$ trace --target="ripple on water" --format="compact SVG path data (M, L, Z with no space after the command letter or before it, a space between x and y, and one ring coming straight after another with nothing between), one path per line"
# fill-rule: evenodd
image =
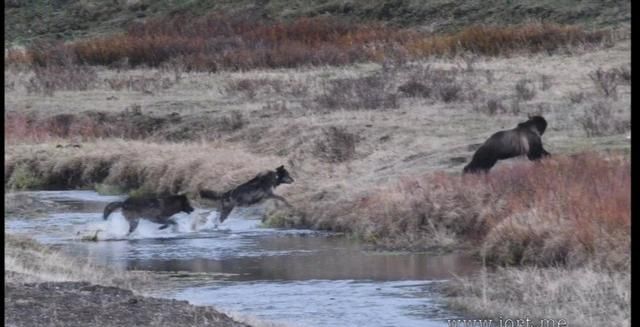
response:
M174 294L175 298L187 300L199 305L212 305L227 311L256 315L260 318L303 326L327 327L332 326L421 326L447 326L446 320L458 317L447 312L435 299L437 297L432 288L439 281L395 281L381 282L361 280L310 280L293 282L258 281L243 283L219 283L211 285L184 289Z
M81 256L112 267L147 270L187 277L163 286L157 295L187 300L196 304L209 304L228 311L304 326L445 326L447 318L455 317L439 304L434 286L455 274L464 275L477 270L477 265L460 255L434 256L416 253L374 253L364 251L360 245L348 239L314 231L263 228L255 210L236 210L222 225L216 225L217 213L209 208L199 208L190 215L182 213L174 216L177 224L161 231L158 225L142 219L135 233L127 235L129 224L119 212L114 212L105 222L101 212L107 202L118 200L123 197L105 197L89 191L26 192L30 196L62 204L42 217L10 217L5 222L5 232L27 234L43 242L50 243L73 255ZM211 211L205 223L193 224L204 211ZM97 242L79 241L84 236L97 233Z

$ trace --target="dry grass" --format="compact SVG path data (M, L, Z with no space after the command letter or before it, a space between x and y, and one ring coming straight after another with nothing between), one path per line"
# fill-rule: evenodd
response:
M583 116L578 118L578 121L586 133L587 137L601 136L621 134L631 129L629 120L619 118L615 113L611 102L605 101L601 101L593 104L586 110Z
M75 257L71 257L25 237L5 234L4 252L5 272L5 282L23 283L42 282L85 281L95 284L120 287L128 289L139 290L146 286L150 283L150 278L146 273L140 272L112 269Z
M334 210L345 211L350 219L345 227L345 217L332 210L321 214L323 226L329 225L334 229L348 229L368 240L396 247L419 247L444 245L438 242L442 235L454 236L459 243L470 242L481 246L489 262L503 265L519 265L523 264L579 266L590 264L613 269L627 269L630 261L630 163L628 159L589 154L568 157L558 156L537 164L521 164L497 169L487 176L455 176L439 173L406 179L396 184L382 188L360 199L345 210L342 206ZM317 221L312 212L311 221Z
M497 264L514 265L523 264L581 266L588 264L615 269L624 269L629 263L630 189L630 162L623 157L585 154L572 156L558 156L537 164L527 163L498 167L488 177L460 176L438 173L409 177L397 183L364 192L353 184L350 190L316 172L331 166L320 162L292 167L296 183L278 192L290 196L296 208L295 214L277 223L293 225L310 225L316 228L350 232L364 239L386 247L425 248L436 246L449 246L453 243L481 245L489 261ZM56 148L52 145L12 147L5 155L5 177L9 187L34 187L28 183L62 187L93 186L97 183L115 185L138 192L167 193L189 192L194 195L201 188L224 190L247 180L263 169L274 168L283 163L280 158L251 155L237 149L227 149L211 144L175 144L103 141L85 145L82 150Z
M94 143L85 143L82 149L58 148L53 144L43 144L37 147L19 146L5 152L5 175L8 179L8 186L14 188L30 188L27 182L32 178L52 187L63 188L92 187L97 183L116 185L128 190L138 189L143 191L160 193L195 192L203 187L218 189L226 187L250 177L254 174L268 168L272 169L284 163L276 157L258 157L237 149L225 149L213 143L194 144L133 142L129 141L101 141ZM25 170L20 167L30 167Z
M277 226L309 227L349 232L382 247L414 249L467 247L479 251L493 265L560 266L568 269L504 269L482 282L469 281L456 296L460 304L482 315L565 317L573 321L607 325L601 313L588 313L586 308L611 312L612 326L628 322L628 303L630 172L630 160L605 152L583 154L587 151L630 150L625 134L630 128L630 43L627 39L608 48L590 48L579 30L553 30L561 38L546 38L540 27L510 34L498 29L474 35L471 30L452 36L433 36L428 43L409 39L403 46L415 45L406 58L471 51L508 57L445 57L416 61L334 67L256 70L245 72L175 73L199 67L232 69L241 67L210 65L206 57L190 68L175 60L162 68L124 71L96 68L98 80L85 91L63 86L51 94L27 92L33 69L5 69L5 187L24 188L63 187L92 187L97 183L142 192L192 192L202 187L223 190L247 180L260 171L285 164L297 182L277 190L297 208L292 212L277 210L268 212L267 223ZM487 177L458 175L476 145L498 130L513 127L529 114L543 114L550 124L542 140L554 157L536 164L519 160L498 163ZM105 121L117 130L103 133L93 116L82 113L89 108L113 118L134 116L152 120L180 118L181 124L165 123L152 132L140 127L126 135L127 126ZM243 67L270 67L300 62L317 64L307 58L285 56L289 49L281 53L287 61L251 61L252 52L242 52ZM615 96L608 96L594 84L593 66L615 75ZM562 47L573 43L568 56L548 56L560 48L544 45L547 39ZM81 149L55 147L56 143L84 141ZM58 124L62 113L72 115L70 124ZM488 42L499 35L507 35L497 47ZM381 54L372 60L383 62L385 50L371 46ZM385 102L386 97L395 96L395 102ZM481 303L483 289L487 300Z
M499 269L483 278L481 275L476 277L456 280L449 286L449 301L452 306L462 308L472 316L483 317L497 321L501 316L503 320L528 318L537 323L542 319L565 320L569 326L630 326L631 310L630 302L631 290L630 286L631 278L629 270L617 272L595 270L591 268L568 269L562 268L509 268Z
M329 162L338 163L353 159L356 153L356 146L358 139L357 135L347 132L345 128L340 128L333 126L323 130L325 138L324 139L318 140L315 145L315 155Z
M464 83L460 81L462 75L464 75L464 71L457 69L439 69L429 66L419 67L413 67L408 80L397 88L399 91L409 96L417 96L437 99L446 103L457 101L458 102L475 95L473 87L471 83Z
M5 186L19 188L48 187L92 187L99 182L125 189L158 192L193 191L204 184L219 191L242 182L260 171L284 164L295 174L296 184L281 190L300 206L302 213L275 220L282 224L309 225L327 229L356 231L364 238L385 245L387 236L392 236L388 245L408 245L417 248L453 242L458 232L429 225L413 230L417 223L400 219L397 224L386 225L385 218L374 224L345 215L361 197L370 197L375 187L437 171L459 172L474 150L468 145L480 142L496 130L513 127L531 113L542 113L551 122L543 141L552 154L574 153L592 149L629 148L622 130L612 130L604 135L587 139L578 117L600 99L588 75L592 69L580 63L590 61L620 67L629 62L628 43L619 43L614 48L582 53L573 57L538 56L475 60L471 70L459 68L467 62L449 59L390 66L364 65L347 68L322 68L306 70L276 70L213 74L185 74L175 86L157 95L142 95L125 89L115 90L105 84L94 90L62 92L51 97L29 95L18 87L7 93L7 107L5 137ZM438 97L401 97L395 110L319 110L309 103L322 94L322 84L333 80L356 79L385 73L385 89L392 90L412 79L431 86L452 78L463 86L462 101L446 102ZM554 84L547 90L539 89L535 98L518 105L519 115L504 115L501 108L488 120L485 113L473 111L474 104L485 99L502 99L505 108L512 99L515 85L526 75L532 79L543 74L553 78ZM147 133L144 125L135 120L128 125L133 134L101 133L94 120L78 119L113 115L114 120L106 119L103 126L120 128L117 118L137 117L151 121L170 119L176 111L181 119L180 125L162 124L161 130ZM628 118L630 87L620 83L618 100L608 99L613 120L624 122ZM445 193L432 201L454 216L470 207L480 213L485 210L472 200L461 205ZM384 205L378 212L412 212L413 208L402 203ZM131 71L132 76L168 78L173 72ZM586 94L581 104L572 105L565 94L577 90ZM57 149L55 144L86 140L81 149ZM126 80L126 72L100 71L98 81L115 76ZM65 118L74 117L70 124L40 124ZM21 72L10 71L17 83L29 78ZM79 114L88 106L102 112L95 115ZM293 92L297 84L309 86L304 93ZM571 74L564 73L555 67L570 67ZM127 137L123 140L114 139L100 140L101 137ZM423 235L438 235L433 243ZM242 95L255 89L253 98ZM494 72L491 82L486 77L488 71ZM537 64L523 69L529 60ZM28 145L43 141L49 142L44 145ZM327 206L335 208L335 212L326 211ZM406 192L394 192L402 198ZM131 137L145 140L131 142ZM357 141L347 134L358 135ZM27 122L33 113L35 121Z
M28 94L39 94L52 95L55 90L76 90L81 91L89 89L96 83L97 77L96 70L88 66L68 65L63 66L52 66L44 67L34 66L34 76L31 78L26 86Z
M21 284L26 283L86 282L93 284L118 287L143 295L156 292L158 285L166 281L164 276L143 271L128 271L110 268L74 256L70 256L23 236L5 234L4 249L5 277L5 283ZM286 327L291 325L266 321L247 314L234 314L229 314L233 320L257 327ZM194 323L210 321L211 317L206 311L211 309L196 306L192 306ZM163 325L161 319L151 321L151 325ZM54 325L67 325L69 321L57 321ZM74 309L81 310L88 309L81 306ZM53 320L55 320L55 308L53 311Z
M416 178L430 172L459 172L474 150L469 145L481 142L494 131L514 126L529 114L543 114L551 124L544 138L545 146L555 155L614 148L629 149L628 141L624 137L629 122L630 86L622 81L631 74L623 69L630 61L628 42L624 41L605 49L579 50L572 56L529 55L506 58L451 58L403 63L371 64L337 68L331 67L209 74L191 73L175 78L175 72L162 70L137 70L126 72L98 69L98 87L84 91L60 91L51 96L28 94L23 86L33 73L9 69L9 79L16 86L7 92L5 122L5 186L19 188L48 187L91 187L98 183L112 184L125 189L158 192L193 191L204 185L220 190L242 182L260 171L284 164L295 173L296 183L282 190L300 209L301 213L275 219L278 223L357 232L364 238L383 244L420 248L440 244L450 244L461 235L478 240L495 222L466 220L465 212L486 212L480 192L465 189L457 179L445 174ZM394 110L351 110L352 104L329 108L317 101L334 81L349 81L351 100L365 102L382 94L393 94L408 81L420 83L430 90L429 96L399 96ZM607 70L619 69L618 99L606 98L595 90L589 73L593 70L583 62L593 62ZM407 185L387 186L393 196L379 201L370 221L346 215L362 198L372 198L376 187L398 183L404 177ZM622 123L588 139L579 118L605 98L611 115L599 117L598 127L604 128L608 121ZM175 82L170 88L148 95L127 87L113 88L108 81L146 80L170 79ZM536 87L535 98L520 102L514 92L519 81L526 79L533 81L543 75L554 83L547 87ZM434 211L425 211L419 196L393 187L411 189L414 182L431 191L431 179L445 186L442 193L431 193ZM420 214L450 216L456 228L420 222ZM441 85L460 85L459 99L447 102L437 91ZM55 149L56 142L86 141L81 149ZM371 77L375 77L375 92L365 93L360 101L355 90L364 89ZM517 216L537 218L541 213L518 208ZM572 103L566 95L577 91L584 95L580 103ZM520 261L518 254L509 260L507 252L499 261ZM146 129L147 124L152 127L157 119L164 121L157 129ZM473 110L478 103L486 105L487 109ZM95 114L82 113L87 108L95 109ZM116 129L113 133L100 131L107 127ZM120 124L132 117L138 117L129 124ZM465 229L476 230L477 235L468 234ZM111 115L101 126L96 122ZM509 175L526 173L507 170ZM49 142L44 145L28 145L43 141ZM179 125L172 122L173 117L179 117ZM523 255L534 262L535 256ZM57 123L69 118L71 123Z
M78 142L93 140L100 138L117 138L138 139L153 136L155 131L159 128L178 118L174 116L156 117L144 116L139 113L139 105L134 105L118 114L113 114L88 111L80 115L70 114L57 114L44 116L16 111L5 112L5 142L12 143L30 140L34 142L49 142L71 140ZM242 122L232 115L232 121L223 120L219 122L224 128L233 127Z
M591 72L589 76L593 82L595 87L604 97L608 97L617 98L617 87L620 81L630 80L630 74L628 79L626 79L624 74L622 71L615 68L605 71L601 68Z
M388 75L383 69L382 71L366 77L333 79L326 82L323 86L323 93L316 97L315 101L320 108L326 108L330 110L351 109L394 109L398 107L397 95L390 84Z

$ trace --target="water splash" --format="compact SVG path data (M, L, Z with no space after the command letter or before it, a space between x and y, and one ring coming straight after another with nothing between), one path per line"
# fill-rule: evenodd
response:
M84 240L98 241L130 239L161 238L174 238L183 234L217 229L218 225L218 214L214 211L198 209L189 214L182 212L174 215L169 218L176 223L164 229L159 229L162 225L150 221L146 219L140 219L138 227L129 235L129 223L124 217L120 211L114 212L110 215L106 221L102 220L91 222L79 227L76 233L79 239Z
M436 257L423 253L388 254L368 252L351 240L316 231L266 228L261 225L259 208L245 209L237 207L223 224L217 224L218 213L212 208L198 208L190 214L181 213L172 217L177 224L160 231L160 225L142 219L133 235L127 235L129 226L119 210L112 213L106 221L101 218L104 205L114 199L87 192L63 192L33 193L38 199L45 198L56 203L46 216L10 216L5 219L5 233L26 234L44 243L56 245L71 255L90 258L101 264L122 269L147 270L172 274L164 287L154 286L155 295L188 300L198 304L213 304L223 311L254 315L259 318L290 322L300 325L317 327L332 326L446 326L446 319L458 316L439 305L437 290L430 281L449 279L453 272L460 277L477 271L477 266L468 258L455 255ZM97 242L78 242L83 236Z

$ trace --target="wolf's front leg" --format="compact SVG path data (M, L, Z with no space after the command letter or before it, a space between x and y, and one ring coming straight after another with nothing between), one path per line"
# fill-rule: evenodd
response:
M222 205L219 210L220 210L220 212L219 219L221 225L223 222L229 215L233 209L235 207L228 205L229 206Z
M165 229L171 225L177 226L178 224L175 220L171 219L169 219L166 224L163 225L159 227L160 230Z

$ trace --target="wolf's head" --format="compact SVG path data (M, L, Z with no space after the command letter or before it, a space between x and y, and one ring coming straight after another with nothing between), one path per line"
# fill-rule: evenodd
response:
M288 171L283 167L285 166L281 166L277 168L276 169L276 180L277 184L290 184L294 182L294 179L290 176Z

